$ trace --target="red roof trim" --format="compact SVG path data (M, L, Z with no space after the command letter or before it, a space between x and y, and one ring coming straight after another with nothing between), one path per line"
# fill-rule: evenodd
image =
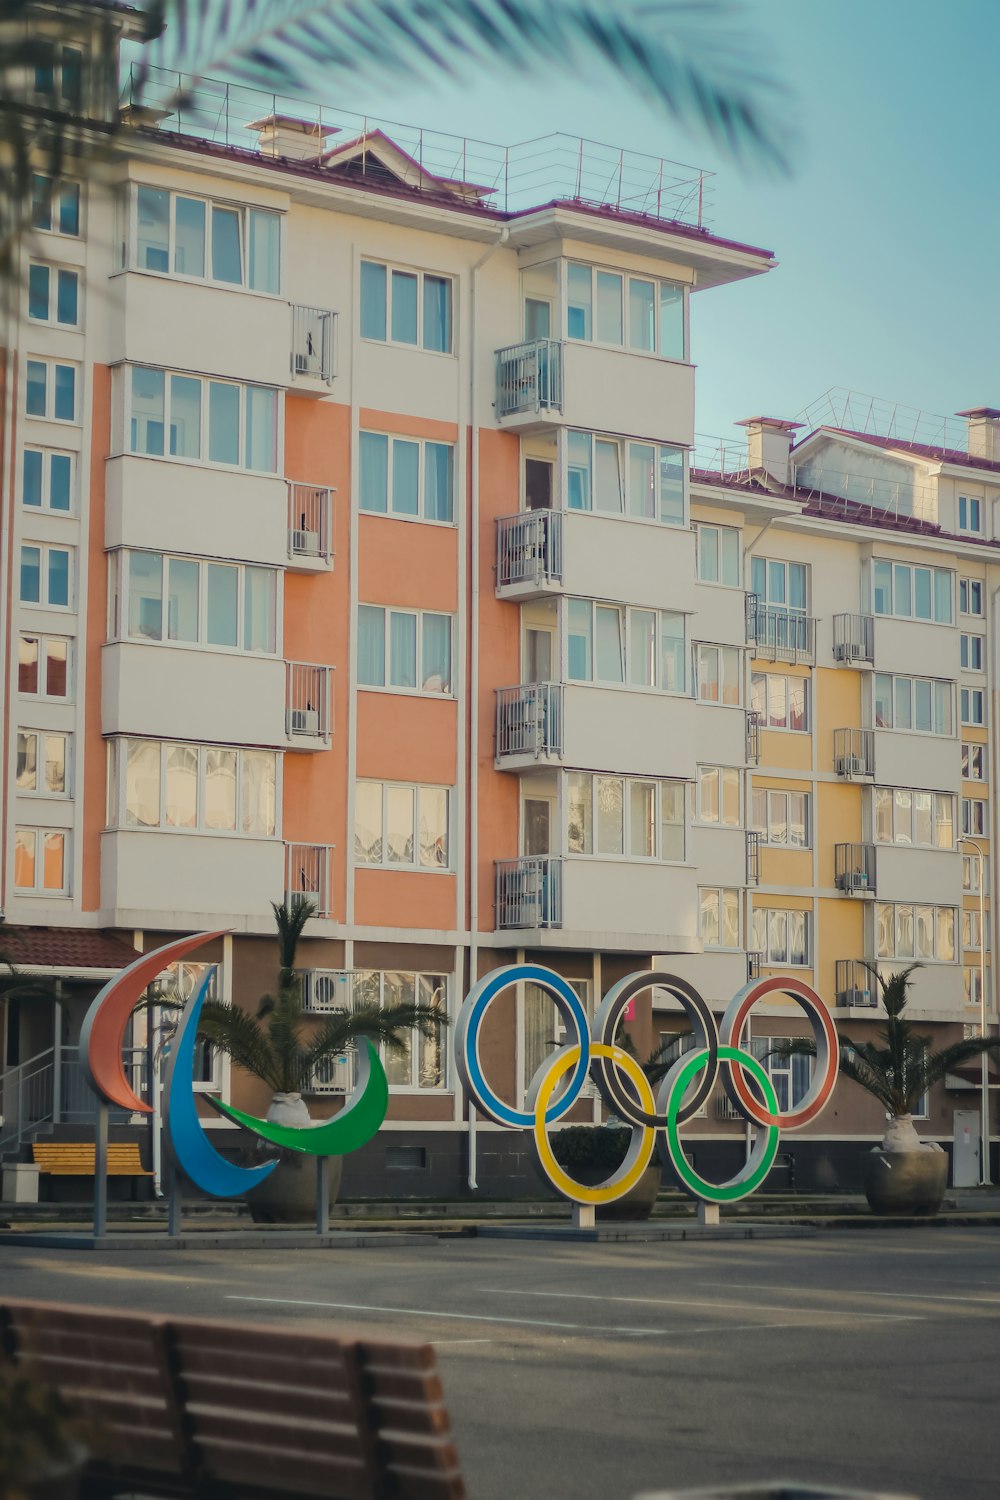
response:
M90 929L50 927L22 927L3 924L0 928L0 951L17 966L47 967L86 970L122 969L137 958L136 950L117 937L103 931Z

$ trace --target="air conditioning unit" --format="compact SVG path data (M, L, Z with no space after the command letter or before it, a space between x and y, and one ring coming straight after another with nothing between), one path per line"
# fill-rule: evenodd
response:
M859 641L836 642L834 649L835 659L839 661L862 659L865 654L864 647Z
M316 556L320 555L320 535L319 531L303 530L292 530L291 535L291 549L293 554Z
M727 1094L723 1093L716 1099L716 1117L725 1120L740 1120L744 1118L739 1109L732 1103Z
M289 713L290 734L314 735L319 735L319 712L311 708L292 708Z
M838 775L849 777L858 776L867 774L867 767L863 758L855 755L845 755L837 758L836 769Z
M849 892L867 891L869 882L868 875L866 871L848 871L840 875L837 879L837 884L840 889Z
M850 988L836 993L835 1000L836 1005L842 1007L871 1008L871 991L854 988Z

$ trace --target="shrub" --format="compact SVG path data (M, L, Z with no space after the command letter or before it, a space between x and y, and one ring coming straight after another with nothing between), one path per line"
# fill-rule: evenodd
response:
M632 1133L630 1127L575 1125L554 1131L550 1138L553 1153L557 1162L566 1170L593 1168L614 1171L624 1161Z

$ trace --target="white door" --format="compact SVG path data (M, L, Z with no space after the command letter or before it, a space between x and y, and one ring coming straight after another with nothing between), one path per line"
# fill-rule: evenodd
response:
M979 1185L981 1179L980 1166L980 1115L978 1111L955 1110L953 1118L954 1139L952 1167L952 1186L957 1187L969 1187Z

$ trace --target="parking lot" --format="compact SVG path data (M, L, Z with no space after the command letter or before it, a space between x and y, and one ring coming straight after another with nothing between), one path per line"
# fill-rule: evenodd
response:
M283 1323L288 1325L388 1334L434 1342L472 1500L565 1496L624 1500L643 1490L782 1476L942 1500L997 1500L1000 1484L1000 1229L932 1229L827 1233L813 1240L581 1245L558 1242L501 1242L452 1237L359 1250L227 1250L93 1253L0 1248L0 1285L10 1295Z

